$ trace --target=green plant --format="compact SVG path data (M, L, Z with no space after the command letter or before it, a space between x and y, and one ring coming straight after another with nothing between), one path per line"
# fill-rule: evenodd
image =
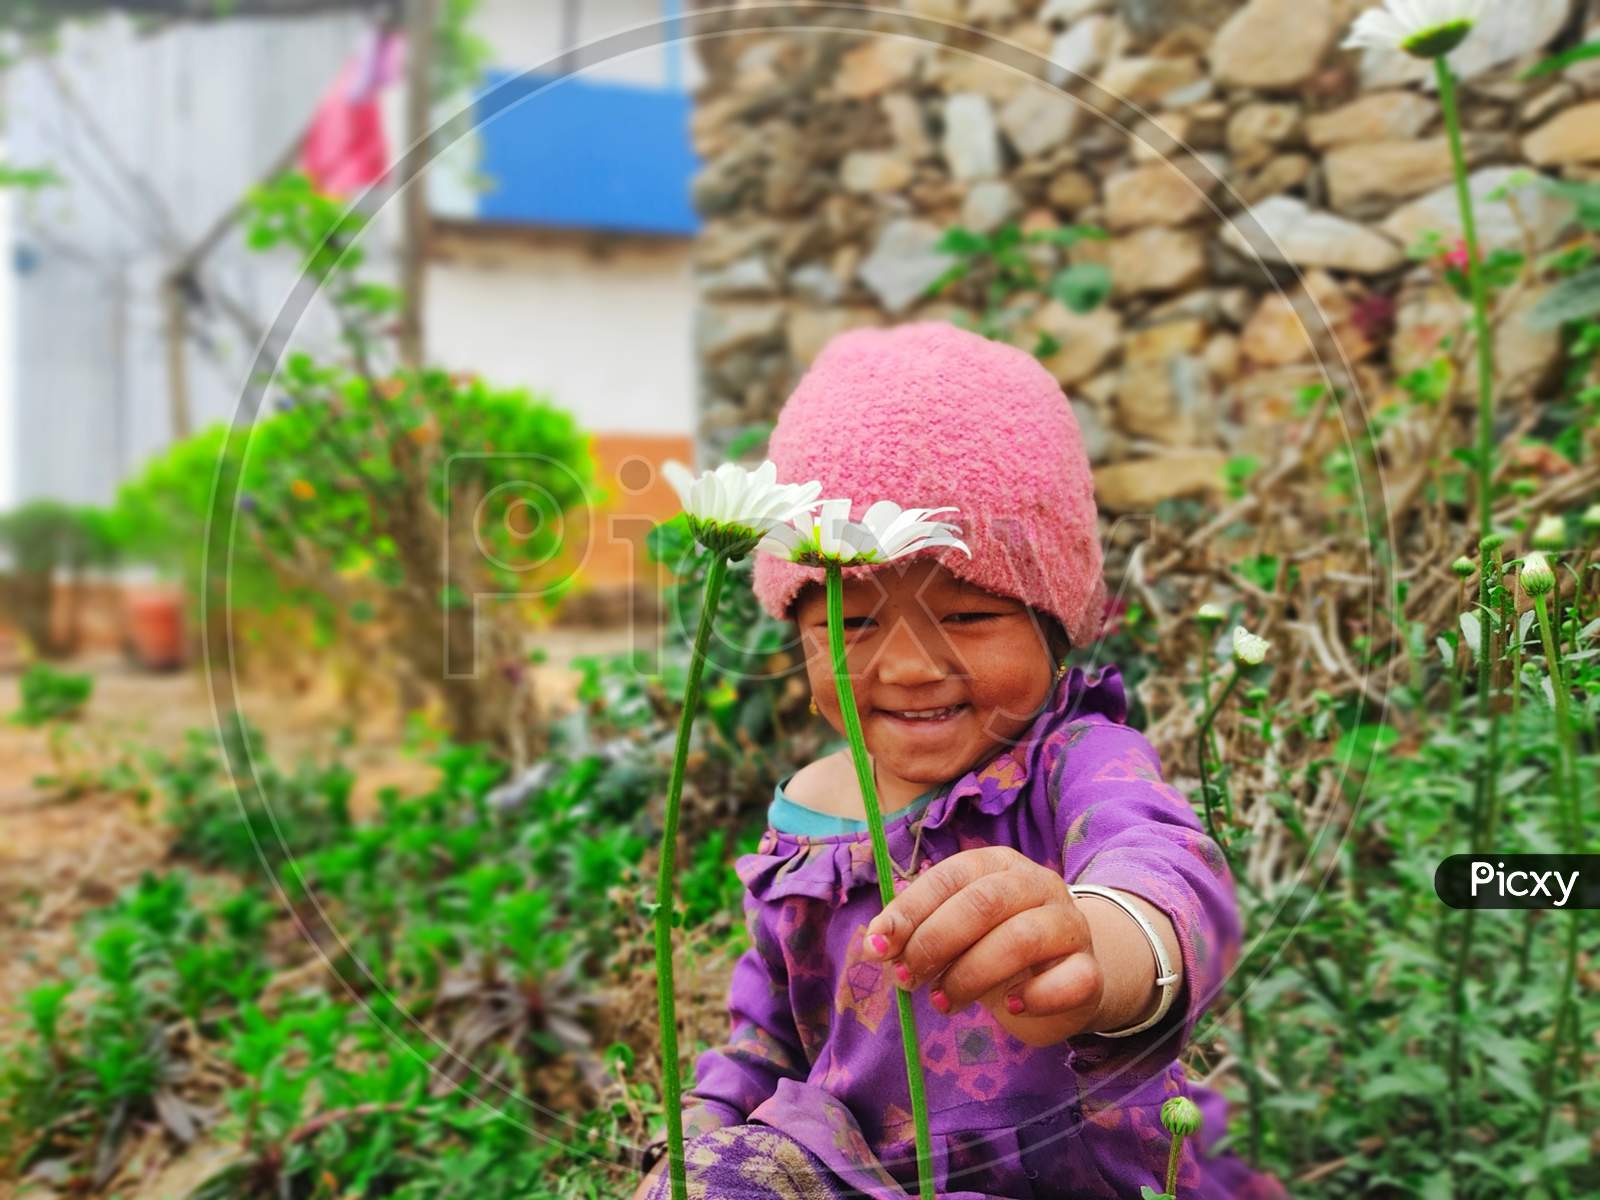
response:
M335 199L318 194L302 176L290 175L252 192L247 234L256 250L288 249L319 281L349 352L349 363L324 363L302 353L289 356L272 382L278 414L256 426L223 462L222 495L238 490L246 529L257 552L339 633L401 660L411 677L439 690L452 734L460 742L487 740L523 768L539 747L530 740L531 684L520 636L528 609L551 609L574 584L576 567L567 553L573 533L606 497L596 481L589 440L568 413L527 392L492 387L476 376L393 364L389 339L399 294L362 276L364 220ZM482 654L489 658L489 670L467 670Z
M1091 312L1109 297L1112 285L1109 270L1099 261L1085 260L1062 266L1047 281L1040 278L1039 266L1026 247L1069 249L1084 240L1105 240L1106 232L1096 227L1075 225L1023 233L1014 221L987 235L958 226L946 230L934 249L959 260L928 286L924 295L937 297L961 282L982 295L982 313L974 327L985 336L1006 342L1014 328L1037 309L1042 300L1019 306L1011 302L1017 293L1038 292L1077 313ZM1041 331L1031 351L1036 357L1046 357L1062 348L1057 340Z
M21 705L9 718L15 724L37 726L51 722L75 719L81 714L93 691L94 680L92 675L59 671L43 663L36 663L22 675L19 685Z
M0 544L11 558L11 572L0 579L0 604L25 633L35 652L54 658L72 653L78 642L76 603L68 610L68 628L59 635L53 620L55 584L67 581L74 592L86 568L112 565L120 555L119 531L110 514L99 509L44 499L28 502L0 516ZM62 572L71 577L62 581Z
M304 761L291 773L282 772L267 754L263 736L247 719L235 711L224 719L221 750L214 737L192 730L186 737L186 747L173 756L155 756L149 761L157 787L165 795L164 816L175 833L174 849L205 864L226 866L245 873L259 870L264 855L270 862L334 842L350 828L349 797L355 779L351 771L336 760L323 766Z

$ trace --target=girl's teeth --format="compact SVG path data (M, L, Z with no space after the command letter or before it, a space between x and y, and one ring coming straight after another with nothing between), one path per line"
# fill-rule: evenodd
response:
M937 719L954 713L959 705L936 710L929 710L921 712L896 712L892 714L906 719Z

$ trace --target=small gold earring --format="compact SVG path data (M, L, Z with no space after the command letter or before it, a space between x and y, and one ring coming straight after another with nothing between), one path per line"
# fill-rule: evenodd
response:
M1059 664L1054 677L1058 680L1066 674L1069 668L1068 663L1064 658Z
M810 714L814 716L819 715L819 710L814 696L810 699L809 706Z

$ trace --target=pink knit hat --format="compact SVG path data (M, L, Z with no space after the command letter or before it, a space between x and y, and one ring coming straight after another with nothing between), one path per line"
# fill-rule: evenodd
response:
M779 483L822 482L821 498L851 498L851 520L859 520L872 502L888 498L907 508L958 507L930 518L957 524L972 558L952 547L935 547L912 557L931 555L953 574L995 594L1010 596L1058 618L1076 647L1100 637L1106 600L1091 471L1075 417L1058 383L1031 354L943 321L921 321L886 329L859 327L829 340L791 394L769 441ZM757 553L753 589L765 611L784 620L805 583L825 580L825 570ZM883 569L881 562L844 568L845 579Z

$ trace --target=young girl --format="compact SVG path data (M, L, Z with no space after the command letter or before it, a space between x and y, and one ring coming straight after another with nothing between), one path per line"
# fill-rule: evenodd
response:
M822 481L822 496L851 498L853 519L882 497L912 508L952 505L971 558L950 547L843 571L847 660L896 874L894 903L882 907L862 799L847 747L778 782L759 849L737 860L751 942L731 978L729 1041L701 1055L683 1113L689 1197L721 1200L915 1196L917 1171L914 1125L893 987L911 990L919 1033L936 1193L947 1200L1103 1197L1132 1200L1163 1185L1169 1144L1158 1109L1172 1095L1191 1095L1204 1112L1203 1134L1184 1143L1178 1194L1187 1200L1283 1197L1282 1187L1230 1155L1204 1154L1226 1127L1222 1098L1187 1082L1176 1057L1237 957L1240 933L1232 883L1222 858L1143 736L1125 724L1126 700L1117 668L1067 671L1061 655L1098 637L1106 605L1092 479L1075 420L1058 384L1030 354L940 321L841 333L825 347L783 408L769 447L783 482ZM843 734L829 651L822 569L757 555L753 586L766 611L797 624L816 711ZM663 1138L649 1149L640 1200L669 1197Z

